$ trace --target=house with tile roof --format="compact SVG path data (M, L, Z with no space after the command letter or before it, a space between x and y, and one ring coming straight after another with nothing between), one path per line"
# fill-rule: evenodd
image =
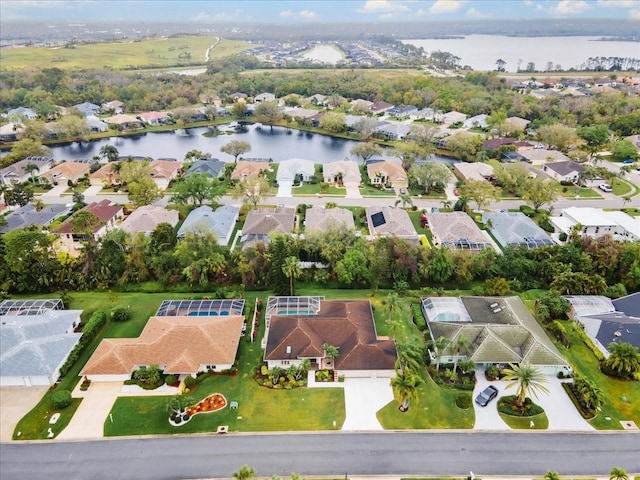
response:
M65 205L58 204L54 204L38 210L32 204L28 204L9 213L5 218L7 225L0 228L0 234L8 232L15 229L24 228L31 226L35 226L46 227L55 220L66 215L70 212L70 208Z
M10 387L49 386L54 384L60 376L60 369L80 339L83 333L74 333L75 328L80 324L82 310L72 310L46 309L17 312L10 307L4 308L13 300L5 300L0 305L0 366L0 387ZM38 300L31 300L27 302L35 302Z
M89 212L95 216L96 220L94 224L87 227L88 233L84 232L73 232L73 215L65 220L60 226L53 231L59 238L64 246L68 249L70 253L77 253L81 247L81 243L85 240L87 235L91 235L96 241L103 237L109 231L115 228L120 219L123 217L123 205L112 204L110 200L106 199L101 201L92 203L79 210Z
M506 122L508 126L511 130L520 130L524 131L530 123L530 121L526 119L517 116L507 117Z
M189 233L209 232L214 234L219 245L226 246L229 242L239 216L239 207L230 205L225 205L218 207L215 211L207 205L203 205L191 211L181 226L177 234L178 239L182 238Z
M267 101L274 101L276 98L275 94L267 92L262 92L264 93L259 94L254 98L254 102L257 104Z
M366 300L329 301L321 297L314 297L317 309L303 309L291 308L291 300L299 297L270 297L268 301L268 322L264 359L270 369L275 367L286 368L291 365L299 365L306 359L310 360L312 369L332 369L342 376L351 378L392 377L396 374L394 368L397 357L394 341L386 337L382 337L377 334L371 304ZM339 353L335 359L326 356L324 349L325 344L331 345L337 348Z
M533 149L530 149L518 152L526 159L526 161L535 165L541 165L544 163L568 161L572 160L561 152L556 150L551 150L536 148Z
M62 185L66 184L70 180L75 184L82 177L90 172L91 165L89 163L77 162L63 162L40 174L39 177L53 185L57 184Z
M440 114L436 115L435 120L436 121L441 123L445 126L450 126L455 123L463 122L467 119L467 115L463 113L456 111L451 111L444 114Z
M169 185L171 181L177 179L182 172L182 163L174 161L157 159L151 162L149 165L150 176L156 184L161 190L165 190Z
M378 115L383 114L394 107L394 105L383 101L373 102L369 107L369 109L373 115Z
M192 175L197 174L203 174L210 178L220 178L224 172L226 163L214 158L203 158L195 161L184 174L184 178L188 178Z
M295 208L287 207L278 207L276 208L262 208L251 210L247 216L242 231L241 244L243 249L247 248L259 242L263 242L268 245L270 242L270 235L276 233L289 234L293 232L295 223Z
M359 166L356 161L346 160L337 160L339 161L328 162L323 165L323 181L332 185L344 186L346 188L358 188L362 181Z
M244 180L253 175L257 175L264 171L268 170L274 167L267 161L245 160L239 160L236 164L231 176L231 180L238 181Z
M327 230L340 228L355 231L355 224L352 211L341 208L327 208L319 206L315 206L306 210L305 223L305 233L327 232Z
M179 223L179 212L176 210L168 210L160 206L146 205L137 208L122 221L120 228L124 231L131 234L143 233L148 235L155 230L158 225L162 223L167 223L174 227Z
M123 130L131 130L136 129L143 128L143 122L137 118L131 115L123 114L116 114L103 120L110 125L115 125L119 128Z
M403 238L412 241L417 241L419 237L406 210L395 207L386 206L382 207L367 207L365 210L370 236L374 237L378 236Z
M123 381L131 378L132 373L141 366L158 365L165 373L183 376L189 375L193 376L202 371L223 371L231 368L234 364L244 323L244 315L227 314L219 315L153 316L149 320L138 338L104 338L79 374L93 381Z
M555 244L544 230L543 230L528 217L521 212L512 212L486 212L482 213L482 221L488 225L492 234L502 247L510 246L515 247L533 248L541 246L549 246Z
M529 364L546 374L555 374L561 371L568 372L570 367L519 297L512 297L430 297L421 299L421 309L432 338L438 339L443 337L448 341L448 345L457 343L461 340L468 345L467 351L458 353L451 351L446 347L440 352L430 349L432 361L438 361L442 364L469 359L479 366L487 366L495 364Z
M489 239L466 213L462 212L444 212L442 213L429 213L425 214L428 226L431 230L434 245L437 247L443 246L452 249L476 250L477 251L491 246Z
M100 167L99 169L89 175L89 181L92 186L107 186L120 185L121 181L120 182L119 174L116 170L116 164L119 164L121 162L109 162Z
M366 161L367 174L372 185L380 185L396 189L404 188L408 188L408 179L407 174L401 164L388 161L372 160Z
M115 114L120 114L124 113L124 103L121 101L117 100L113 100L102 104L101 107L102 110L107 112L111 111Z
M40 175L48 171L51 167L53 163L53 158L39 156L35 157L31 156L0 169L0 184L6 185L10 185L27 181L34 175ZM31 173L27 168L28 165L34 165L38 168Z
M479 162L472 163L464 162L457 162L453 164L455 176L463 181L470 180L490 181L494 179L494 169L490 164Z
M158 126L167 124L172 123L172 119L168 113L164 112L150 111L152 112L146 112L138 115L138 118L146 124L153 126Z

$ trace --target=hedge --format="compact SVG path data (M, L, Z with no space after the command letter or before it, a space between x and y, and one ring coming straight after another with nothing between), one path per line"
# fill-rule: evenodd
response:
M65 376L76 362L79 358L82 352L95 338L106 323L107 319L107 314L103 311L96 311L85 325L83 329L83 333L78 343L74 348L63 365L60 369L60 375Z
M567 393L572 402L583 418L587 420L593 419L598 413L592 409L588 409L582 404L573 390L574 382L562 382L562 386Z
M599 361L605 361L605 356L600 349L597 348L591 339L586 333L583 329L580 324L577 324L578 328L575 329L578 335Z

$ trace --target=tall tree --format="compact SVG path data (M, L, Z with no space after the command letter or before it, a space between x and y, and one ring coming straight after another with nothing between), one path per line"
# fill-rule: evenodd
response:
M101 159L105 159L109 162L115 162L119 157L119 151L115 146L110 144L106 144L100 148L99 153Z
M236 140L233 140L228 143L224 145L220 148L221 152L231 155L234 159L234 163L237 163L238 157L251 150L251 146L248 142Z
M609 356L605 361L605 365L622 377L630 377L634 374L640 371L640 354L637 347L632 344L625 342L613 342L608 345Z
M536 178L534 179L528 179L522 187L522 196L525 201L535 209L536 213L544 204L552 204L557 198L558 194L556 184L555 182L549 179Z
M585 142L587 151L589 152L589 158L592 159L597 152L609 141L609 130L607 125L601 124L583 127L579 127L576 131L577 135Z
M421 385L422 381L420 377L407 369L401 372L396 372L396 376L390 381L396 398L400 402L399 410L405 413L409 408L412 400L418 400L418 387Z
M477 210L490 205L494 201L498 200L500 196L499 189L494 186L490 183L484 180L480 180L468 179L460 188L460 196L463 196L469 200L475 202L477 206Z
M363 165L368 160L374 157L382 155L382 151L381 147L374 143L360 143L350 149L350 154L358 157L363 160Z
M427 344L428 347L432 352L435 357L436 363L436 369L439 369L441 359L447 347L450 343L450 340L445 337L440 337L435 340L430 340Z
M235 186L231 196L236 199L240 198L244 204L252 205L254 209L269 193L269 184L267 179L261 175L252 175L242 180Z
M509 368L505 368L502 372L506 381L508 381L507 388L517 386L516 405L521 408L524 406L525 399L527 395L532 395L536 397L538 392L546 393L550 392L544 384L546 380L542 372L531 365L527 364L518 365L514 364L510 364Z
M289 280L289 292L290 296L294 296L294 280L300 277L302 271L300 267L298 258L295 256L290 256L285 258L285 262L282 266L282 270L285 275Z
M414 142L406 142L399 145L394 149L392 151L392 155L397 158L401 160L403 168L407 171L413 166L418 159L422 158L425 154L424 149Z
M561 151L567 151L569 147L575 144L577 137L575 131L571 128L561 124L555 124L551 125L544 125L539 128L537 132L540 141L548 145L549 148L554 148Z
M453 176L450 169L446 164L437 162L428 162L421 165L412 165L408 172L408 176L411 183L422 188L427 195L433 187L437 185L446 185L447 183Z
M206 201L215 203L217 199L225 193L226 188L222 182L218 179L209 177L206 173L198 173L182 178L173 186L172 194L173 193L171 201L177 204L190 204L201 206Z
M277 99L272 101L263 101L255 108L254 113L255 120L261 123L268 125L272 128L274 124L281 120L283 116L282 111L279 105Z
M619 467L616 467L612 468L609 475L610 480L629 480L629 477L625 469Z
M150 178L142 178L127 185L128 193L128 199L137 207L147 205L151 205L162 198L163 194L156 183Z

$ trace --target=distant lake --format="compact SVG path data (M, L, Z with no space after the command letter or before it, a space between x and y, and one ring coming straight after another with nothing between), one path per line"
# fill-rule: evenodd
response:
M506 61L505 69L510 72L517 72L519 60L523 71L529 62L533 62L537 70L544 71L548 62L552 62L554 66L559 65L564 69L578 68L590 57L623 57L640 58L640 42L598 41L600 37L584 36L540 37L517 37L490 35L469 35L459 39L441 39L403 40L404 43L424 48L427 54L437 50L449 52L461 58L461 65L468 65L475 70L483 71L496 70L495 61L500 58Z
M333 45L329 44L316 44L312 50L304 54L303 57L306 59L318 61L323 63L332 64L334 65L338 62L343 59L342 53Z

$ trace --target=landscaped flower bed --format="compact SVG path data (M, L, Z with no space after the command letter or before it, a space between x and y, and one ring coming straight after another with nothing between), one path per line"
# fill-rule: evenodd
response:
M201 413L211 413L225 408L227 404L226 398L222 394L214 393L214 394L207 396L196 404L173 412L169 418L169 423L175 426L183 425L189 422L194 415Z

